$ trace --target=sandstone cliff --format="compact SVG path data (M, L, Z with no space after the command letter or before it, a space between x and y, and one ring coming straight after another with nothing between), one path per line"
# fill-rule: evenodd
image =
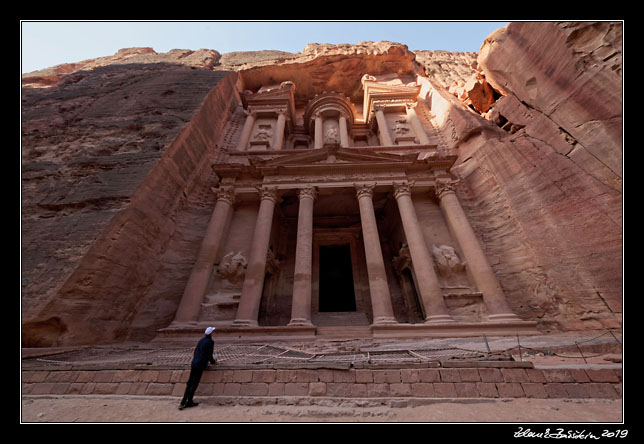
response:
M476 78L491 85L500 96L482 116L499 126L504 131L497 136L476 137L459 146L460 165L454 170L462 179L462 199L467 203L470 215L491 256L497 258L496 269L501 277L504 289L519 314L540 319L542 327L571 329L620 327L622 305L622 130L621 23L513 23L487 37L479 52Z
M460 155L454 173L461 178L458 194L489 254L513 309L525 319L540 319L542 328L601 328L619 326L621 310L621 27L610 24L513 24L489 36L478 54L421 51L411 52L404 45L388 42L366 42L356 45L311 44L296 54L273 51L221 54L213 50L174 50L160 55L149 48L124 49L113 55L23 75L22 112L22 278L23 339L26 346L150 339L172 320L214 202L209 189L214 179L209 166L235 131L236 87L252 89L270 81L293 80L301 97L312 96L321 89L358 97L360 75L388 73L419 78L424 82L423 122L435 130L436 141Z

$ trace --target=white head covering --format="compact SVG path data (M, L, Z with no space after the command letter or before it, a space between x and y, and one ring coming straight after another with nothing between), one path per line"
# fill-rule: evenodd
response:
M210 335L214 330L215 332L215 327L208 327L207 329L206 327L205 333L206 335Z

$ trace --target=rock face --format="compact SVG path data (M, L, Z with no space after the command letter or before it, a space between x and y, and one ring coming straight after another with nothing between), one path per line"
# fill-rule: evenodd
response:
M462 180L463 199L469 202L470 213L491 254L498 257L497 269L518 313L541 319L543 327L571 329L618 327L622 309L622 174L621 25L612 23L512 23L486 38L478 57L478 77L490 84L500 96L483 116L506 131L498 137L478 136L459 146L460 166L455 169Z
M459 156L452 173L461 180L457 193L491 261L514 312L524 319L539 320L542 329L584 329L620 327L621 318L622 277L621 134L621 25L609 23L513 23L487 37L478 54L435 51L410 52L403 44L367 41L357 45L312 44L295 54L273 51L221 54L213 50L174 50L160 55L149 48L123 49L113 56L50 68L23 76L22 111L22 301L23 345L34 346L149 340L173 319L216 199L209 189L218 181L210 168L222 147L233 148L244 123L238 92L288 80L296 84L296 97L303 102L321 91L339 91L360 105L362 74L390 74L419 82L422 100L417 112L433 143Z
M208 161L229 110L236 73L164 63L110 64L64 76L56 86L45 88L24 88L22 98L22 240L23 318L26 322L25 339L36 344L42 343L40 330L68 331L69 319L76 319L81 332L95 336L97 341L120 337L118 332L126 311L131 311L153 281L166 240L174 230L173 211L181 203L203 169L208 169ZM32 326L29 320L38 316L38 322ZM54 314L42 319L41 312ZM105 321L91 321L96 316Z

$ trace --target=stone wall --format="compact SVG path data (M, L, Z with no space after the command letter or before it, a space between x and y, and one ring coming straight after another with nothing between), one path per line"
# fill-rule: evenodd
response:
M616 399L621 397L622 369L560 368L555 369L486 367L450 368L325 369L209 369L204 372L196 396L221 398L232 397L296 397L367 398L553 398L573 399L596 398ZM22 371L22 395L133 395L182 397L190 371L176 368L146 370L125 368L108 370L36 370Z

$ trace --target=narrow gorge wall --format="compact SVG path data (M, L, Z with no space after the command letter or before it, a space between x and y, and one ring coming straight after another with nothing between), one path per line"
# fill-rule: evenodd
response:
M208 160L216 149L215 143L230 112L237 105L233 91L237 75L231 72L156 61L149 63L116 63L70 74L51 88L23 89L22 260L22 280L23 342L32 346L83 341L97 342L123 339L139 302L152 284L168 240L175 229L174 217L202 172L210 169Z
M538 319L542 329L575 329L620 328L623 290L622 285L622 130L621 23L513 23L487 37L478 55L476 79L493 87L498 97L485 112L476 111L469 100L470 114L479 114L497 127L481 126L482 131L474 130L470 118L451 103L456 94L443 96L453 120L460 122L460 134L467 135L456 142L459 159L453 172L462 179L459 194L477 231L485 246L515 312L525 319Z

